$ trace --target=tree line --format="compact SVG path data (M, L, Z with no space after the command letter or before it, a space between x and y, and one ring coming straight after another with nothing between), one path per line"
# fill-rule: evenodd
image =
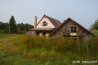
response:
M33 28L33 25L28 24L26 23L27 24L22 23L16 24L16 22L14 16L11 16L11 17L8 23L6 23L0 22L0 33L4 33L9 34L7 33L12 34L22 34L29 30L31 28Z

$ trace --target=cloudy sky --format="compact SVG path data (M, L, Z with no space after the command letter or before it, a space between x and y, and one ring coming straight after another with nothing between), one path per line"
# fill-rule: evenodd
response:
M13 15L14 16L17 23L28 23L33 25L33 20L35 15L36 16L38 17L38 22L44 14L45 14L56 19L60 20L62 22L69 17L76 21L87 28L89 28L92 23L94 23L95 20L98 19L98 0L0 0L0 21L4 22L8 22L10 18Z

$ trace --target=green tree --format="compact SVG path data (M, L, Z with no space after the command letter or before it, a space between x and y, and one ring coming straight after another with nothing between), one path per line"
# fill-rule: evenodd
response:
M93 34L98 35L98 21L97 19L93 25L92 23L90 30Z
M9 24L8 23L4 23L4 33L9 33Z
M24 33L30 29L31 28L33 28L33 26L29 24L25 23L27 24L20 23L18 24L17 25L17 33L20 34Z
M4 26L3 22L0 22L0 33L1 33L5 32L2 30L4 30Z
M8 23L6 23L0 22L0 33L8 33L8 25L9 27Z
M94 24L91 25L91 29L89 30L98 30L98 20L96 20Z
M13 34L16 33L17 33L17 29L16 22L14 16L11 16L10 20L9 21L9 33Z

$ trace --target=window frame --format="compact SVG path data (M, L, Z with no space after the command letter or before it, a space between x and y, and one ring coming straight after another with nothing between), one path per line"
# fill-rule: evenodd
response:
M70 33L77 33L77 26L75 25L71 25L70 28Z

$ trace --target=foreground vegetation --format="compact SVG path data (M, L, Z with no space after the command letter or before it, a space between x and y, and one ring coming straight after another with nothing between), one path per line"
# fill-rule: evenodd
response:
M77 63L73 64L73 61L77 61L78 60L83 61L87 60L89 61L98 60L98 37L90 38L85 38L81 40L82 39L76 38L52 38L38 37L22 35L10 34L11 35L7 34L3 34L3 36L1 33L0 38L0 65L98 65L98 63L92 63L88 64L82 63Z

